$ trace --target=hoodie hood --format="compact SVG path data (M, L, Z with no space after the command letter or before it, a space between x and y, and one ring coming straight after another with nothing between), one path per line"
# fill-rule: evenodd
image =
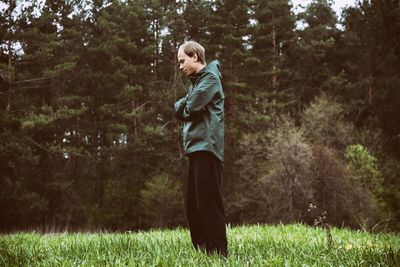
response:
M222 76L220 70L220 64L218 60L215 60L213 61L204 68L203 70L208 71L213 73L219 77L221 80Z

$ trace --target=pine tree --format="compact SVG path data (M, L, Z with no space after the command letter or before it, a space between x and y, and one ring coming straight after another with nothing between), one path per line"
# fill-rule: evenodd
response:
M289 109L284 107L289 104L290 98L284 93L290 90L289 85L288 50L294 41L294 17L290 10L289 1L250 1L248 12L252 22L248 29L247 36L247 55L244 60L242 70L243 83L242 90L233 94L240 98L240 113L234 119L233 129L237 129L243 133L237 137L238 144L246 144L237 147L234 154L236 166L242 166L234 176L241 177L234 182L230 200L240 206L246 204L253 203L255 209L263 214L268 213L268 206L264 211L262 206L267 204L261 200L248 202L247 197L261 194L259 189L266 174L264 166L267 162L267 156L261 151L273 138L266 133L274 128L279 113ZM250 172L247 166L254 166L254 170ZM229 210L234 214L238 211Z
M400 144L398 136L400 123L399 119L400 95L398 90L400 83L398 75L400 71L400 50L398 44L400 40L400 22L399 18L400 12L400 5L398 1L373 1L361 1L354 7L348 8L344 13L344 21L345 31L342 49L344 65L343 78L346 82L346 89L341 95L342 101L347 105L349 112L349 117L355 122L358 127L368 129L373 132L382 132L381 142L382 147L376 151L380 168L384 174L384 197L388 210L381 210L385 215L385 220L391 213L398 217L399 199L398 191L399 185L398 181L399 169L395 166L399 164L400 154ZM399 223L392 222L388 224L395 229L399 229Z
M301 110L303 106L309 103L314 97L319 95L323 92L328 90L328 84L330 77L336 75L335 68L337 60L337 52L335 51L337 40L339 37L339 32L336 27L337 18L331 6L333 2L325 0L315 0L309 4L304 12L299 14L299 19L305 28L298 30L299 41L297 45L290 50L291 63L295 71L291 74L291 81L293 85L293 93L295 98L297 112Z

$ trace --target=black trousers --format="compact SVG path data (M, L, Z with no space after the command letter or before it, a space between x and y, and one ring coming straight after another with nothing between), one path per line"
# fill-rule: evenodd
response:
M200 151L189 154L188 182L187 187L187 215L192 243L196 249L205 249L207 253L216 253L227 256L227 244L225 218L225 214L220 190L223 168L222 162L211 153L204 151Z

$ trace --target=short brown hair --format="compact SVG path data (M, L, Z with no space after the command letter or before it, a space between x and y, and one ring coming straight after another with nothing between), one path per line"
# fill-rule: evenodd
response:
M183 50L187 56L192 57L196 54L199 61L203 64L205 64L205 50L203 46L198 43L194 41L187 41L178 48Z

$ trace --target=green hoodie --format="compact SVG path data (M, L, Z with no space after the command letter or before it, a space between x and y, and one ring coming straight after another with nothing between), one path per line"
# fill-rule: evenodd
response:
M183 142L185 155L198 151L208 151L213 153L219 160L223 161L224 155L224 95L221 80L221 74L219 70L219 62L215 60L205 67L199 72L189 76L191 83L186 97L182 98L175 103L175 116L180 120L184 121L183 132Z

